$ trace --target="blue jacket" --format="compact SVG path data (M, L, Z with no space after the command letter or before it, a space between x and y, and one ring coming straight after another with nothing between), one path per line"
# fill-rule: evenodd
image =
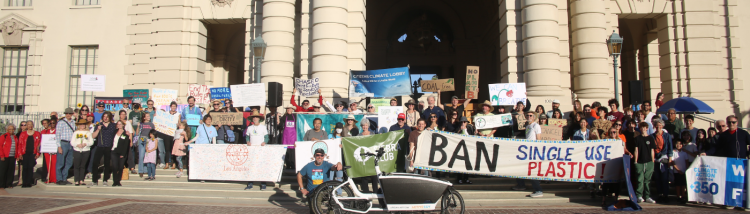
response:
M666 154L670 159L673 155L673 139L672 135L667 132L662 132L662 137L664 141L664 145L662 151L658 153L653 156L657 159ZM657 131L650 135L655 139L656 139Z

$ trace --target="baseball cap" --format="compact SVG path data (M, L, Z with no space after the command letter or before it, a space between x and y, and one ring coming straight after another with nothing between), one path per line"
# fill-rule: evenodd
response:
M314 153L315 154L322 153L320 154L325 154L325 151L323 149L319 148L315 150Z
M405 119L406 118L404 113L399 113L397 117L397 119Z
M104 102L99 102L98 101L97 106L102 106L103 107L105 105Z

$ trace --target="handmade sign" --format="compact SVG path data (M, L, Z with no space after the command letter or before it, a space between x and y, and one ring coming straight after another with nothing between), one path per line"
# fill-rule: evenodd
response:
M350 71L350 84L349 97L391 97L407 95L411 95L411 87L409 71L409 67L401 67L399 68L395 68L375 70L357 71Z
M180 119L180 115L178 114L172 115L167 112L163 111L155 111L155 115L153 121L157 131L170 136L173 136L177 128L177 124Z
M552 126L546 126L542 125L541 127L540 125L542 132L540 141L541 140L562 140L563 134L563 129L562 127Z
M110 111L116 113L123 108L123 99L127 99L129 100L133 98L125 97L95 97L94 100L94 105L91 106L96 106L97 103L104 103L105 107L104 111Z
M314 154L315 150L319 149L323 149L325 153L324 161L334 164L342 162L341 145L341 137L336 139L332 139L319 141L299 141L295 142L295 152L296 168L296 172L299 172L303 167L309 163L314 161Z
M80 90L82 91L103 92L106 90L106 76L102 75L88 75L82 74L84 75L80 75Z
M207 85L202 85L192 84L188 86L188 96L192 96L195 98L195 102L204 104L206 103L210 103L210 99L209 88Z
M266 98L265 83L256 83L252 84L230 85L231 96L233 100L235 106L265 106L266 102Z
M526 90L525 83L504 83L500 84L489 84L488 87L492 105L498 105L505 106L509 105L511 106L516 105L517 102L521 102L526 103Z
M454 83L455 84L453 77L448 79L428 80L422 80L420 83L421 90L425 92L436 92L440 89L442 92L451 91L455 91Z
M549 126L565 127L566 126L568 121L564 119L548 119L548 121L547 121Z
M526 119L524 115L525 114L518 114L516 115L515 116L516 120L517 130L525 130L526 123Z
M134 104L135 103L141 103L145 105L149 97L149 90L147 89L126 89L128 90L123 90L123 97L131 97Z
M189 104L180 104L178 105L177 106L177 111L175 112L183 112L183 108L184 109L189 107ZM166 111L170 111L170 106L168 105L161 105L163 106L158 106L158 108Z
M214 113L210 113L210 114L212 118L212 124L231 125L242 125L243 119L243 114L242 112L230 113L222 113L212 112Z
M192 126L197 126L201 123L199 122L201 119L201 115L193 114L187 114L186 117L187 125Z
M152 89L152 99L154 102L154 106L159 106L166 105L168 106L171 102L176 100L178 95L177 96L178 92L177 90L167 89L163 89L156 88Z
M473 119L476 128L479 129L487 129L492 128L512 125L513 121L512 120L512 115L509 113L505 114L503 114L487 116L475 116Z
M284 163L284 156L287 150L285 146L279 145L253 146L248 146L244 144L218 144L214 145L208 144L191 144L189 150L191 158L189 160L190 168L189 179L194 180L240 181L257 181L276 182L280 181Z
M345 162L353 168L348 169L346 174L350 177L355 178L359 177L372 176L376 174L374 166L374 157L360 155L366 153L375 153L379 148L384 148L385 153L378 162L381 171L387 173L396 171L397 167L397 159L399 155L399 140L403 138L404 132L403 130L367 136L353 137L342 138Z
M467 66L466 78L465 91L465 98L468 99L477 99L478 95L479 73L479 66Z
M388 132L388 131L390 127L398 122L397 119L399 113L403 113L403 107L399 106L381 106L383 107L379 107L378 112L378 128L377 126L378 133L383 133Z
M374 104L373 105L375 108L375 110L373 111L377 112L379 111L379 107L388 106L390 106L390 99L370 99L370 104Z
M425 131L419 135L417 144L416 157L414 164L415 168L433 171L440 171L502 177L543 180L578 182L598 182L611 183L619 181L622 164L621 158L623 149L622 140L568 141L540 141L504 138L493 138L462 135L447 132Z
M39 152L42 153L56 153L58 152L57 139L55 134L43 134L42 137Z
M319 118L322 120L322 124L321 129L327 133L331 135L331 131L335 129L335 124L341 122L342 124L344 123L343 119L347 117L350 114L297 114L296 127L297 141L302 141L306 132L309 130L314 128L313 125L314 119ZM358 121L355 125L355 127L360 127L359 122L365 117L362 115L354 115L355 119Z
M295 78L295 86L301 97L309 97L313 96L318 95L318 91L320 83L319 78L309 79L303 79Z
M747 204L748 194L746 175L748 168L748 160L732 158L708 156L701 156L696 158L692 164L684 172L686 177L687 185L688 200L692 201L737 207L743 207Z

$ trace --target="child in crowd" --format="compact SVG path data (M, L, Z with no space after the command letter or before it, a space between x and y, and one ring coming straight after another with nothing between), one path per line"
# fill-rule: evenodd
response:
M180 122L178 125L178 129L175 131L174 144L172 151L171 151L173 155L175 155L178 166L179 171L175 174L178 179L183 175L183 164L182 159L186 154L187 148L186 150L186 145L193 141L187 141L189 134L190 129L185 128L187 127L186 122Z
M676 188L676 193L681 204L685 204L688 200L687 201L686 188L686 178L685 171L688 165L688 155L683 149L683 143L681 140L677 140L674 144L675 148L673 151L673 158L672 163L670 163L673 168L674 180L674 184Z
M144 162L146 165L147 170L148 174L148 177L143 180L145 180L150 181L155 179L156 157L156 152L158 148L158 146L156 136L156 131L157 130L153 129L149 131L149 138L145 149L146 153L144 157Z

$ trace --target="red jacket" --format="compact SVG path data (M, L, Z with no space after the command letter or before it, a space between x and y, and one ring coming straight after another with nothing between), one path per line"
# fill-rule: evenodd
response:
M22 132L18 139L16 149L16 157L19 157L25 154L26 154L26 142L28 137L29 137L26 131ZM39 148L41 141L41 133L36 131L35 131L33 135L34 141L34 151L33 151L35 155L39 155Z
M295 101L295 95L292 95L290 102L292 105L296 107L295 113L296 112L312 112L314 111L314 107L312 107L312 104L308 109L304 109L302 106L298 106L296 102ZM323 104L323 99L320 95L318 101L322 108Z
M17 149L18 147L18 139L14 139L12 138L16 138L14 134L10 133L7 133L0 136L0 158L5 158L9 157L11 147L11 143L15 140L16 146Z

